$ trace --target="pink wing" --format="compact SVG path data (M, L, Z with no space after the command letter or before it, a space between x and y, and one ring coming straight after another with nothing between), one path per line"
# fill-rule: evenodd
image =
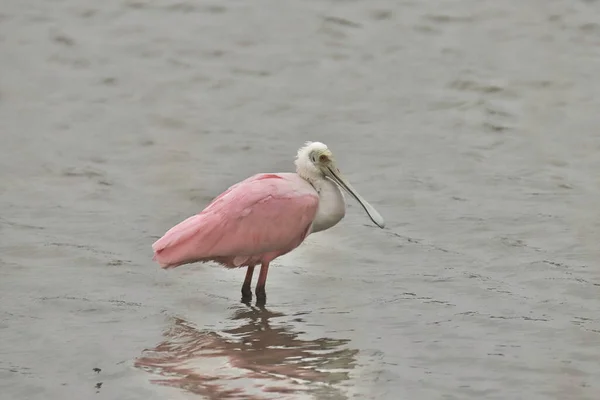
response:
M200 213L185 220L172 228L160 239L153 244L155 259L164 267L172 267L196 261L217 260L228 266L241 266L250 261L258 262L260 257L270 253L272 259L291 250L299 245L307 235L317 210L319 198L312 186L295 174L260 174L249 178L233 186L216 198Z

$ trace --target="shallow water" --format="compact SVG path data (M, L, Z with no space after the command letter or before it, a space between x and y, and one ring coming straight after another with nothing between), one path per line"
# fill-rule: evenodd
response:
M0 11L0 399L102 398L107 399L285 398L352 399L596 399L600 396L599 241L600 99L600 30L597 1L323 1L187 2L115 0L85 4L75 0L35 1L5 0ZM243 273L200 264L163 272L151 260L151 243L171 226L199 210L230 185L254 173L292 170L295 151L306 139L327 142L348 179L387 218L386 230L376 229L356 202L350 201L347 217L334 229L311 236L299 249L275 261L269 275L267 308L243 305L238 299Z

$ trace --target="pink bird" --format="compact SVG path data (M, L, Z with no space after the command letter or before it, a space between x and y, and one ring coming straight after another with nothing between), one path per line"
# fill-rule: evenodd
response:
M256 296L260 299L266 299L265 286L270 262L300 246L308 235L331 228L345 216L346 203L340 187L354 197L362 206L372 221L382 229L385 223L380 214L352 188L336 166L331 151L321 142L307 142L305 146L299 149L296 160L296 173L276 173L258 174L232 186L216 198L201 212L179 223L153 244L154 258L163 268L172 268L189 263L214 261L228 268L248 267L242 289L243 298L252 298L251 283L255 266L260 264L261 268L256 288Z

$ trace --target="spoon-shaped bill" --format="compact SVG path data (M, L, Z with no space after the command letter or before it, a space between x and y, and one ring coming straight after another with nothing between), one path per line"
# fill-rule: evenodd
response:
M370 218L375 224L381 228L385 228L385 222L382 216L357 192L343 176L339 170L333 166L329 166L323 170L326 175L358 201L364 209Z

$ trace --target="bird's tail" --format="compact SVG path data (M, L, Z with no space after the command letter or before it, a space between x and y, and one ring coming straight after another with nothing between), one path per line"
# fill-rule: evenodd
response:
M188 218L175 226L168 231L152 245L154 253L153 260L157 261L161 267L166 269L172 268L204 259L210 256L207 246L202 244L210 244L204 240L210 232L212 224L206 222L207 215L201 213Z

